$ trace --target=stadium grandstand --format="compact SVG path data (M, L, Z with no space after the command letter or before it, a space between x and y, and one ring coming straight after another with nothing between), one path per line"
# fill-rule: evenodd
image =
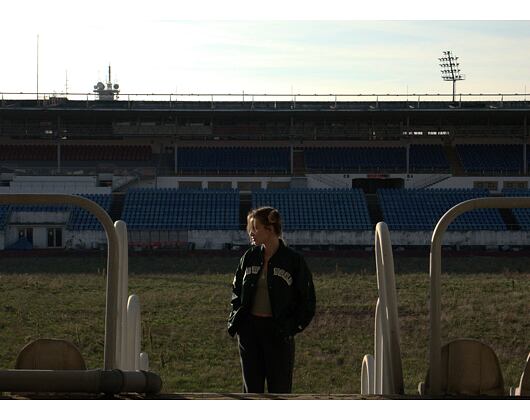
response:
M454 101L436 95L384 98L374 95L341 99L317 96L285 98L256 97L227 100L210 95L196 99L168 95L162 99L127 96L126 101L110 97L45 96L37 100L20 95L2 95L0 102L0 194L21 193L55 193L80 194L100 204L114 220L123 219L128 225L131 246L138 249L183 247L210 249L231 248L248 244L245 228L246 216L251 207L273 205L283 214L286 241L297 248L373 247L375 223L382 220L388 223L395 246L427 246L438 218L457 203L471 198L493 196L530 196L528 150L530 104L520 97L469 95ZM89 249L102 247L107 242L98 221L84 210L62 206L19 206L0 204L0 249L69 248ZM446 246L519 247L529 244L530 216L529 210L477 210L460 217L449 229Z

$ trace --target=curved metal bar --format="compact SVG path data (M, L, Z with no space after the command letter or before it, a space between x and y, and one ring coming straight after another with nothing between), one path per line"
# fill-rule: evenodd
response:
M375 236L376 276L379 296L376 304L374 334L374 353L372 366L363 368L362 375L373 372L371 388L375 394L404 394L398 319L396 290L393 257L389 231L387 226L384 222L380 222L376 225ZM364 386L365 391L369 388Z
M132 392L137 393L158 394L162 386L162 380L156 373L141 371L104 370L100 369L90 370L27 370L17 369L15 370L0 370L0 392L34 392L73 393L96 393L115 394Z
M450 223L460 215L471 210L483 208L530 208L530 197L489 197L468 200L460 203L448 210L439 220L433 232L431 241L430 262L430 361L429 374L430 378L429 393L431 395L436 396L441 394L441 285L441 248L443 236L447 229Z
M62 204L75 205L83 208L93 214L101 223L105 231L108 244L106 304L105 327L104 362L104 369L109 370L115 368L117 360L116 353L117 317L118 298L119 258L118 238L112 220L106 211L96 203L86 198L78 196L65 194L0 194L0 204Z
M374 373L374 357L371 355L365 355L362 362L361 375L361 395L371 395L375 394Z
M403 394L404 390L400 344L400 338L398 318L397 301L394 264L390 234L387 224L383 222L379 222L376 226L376 249L377 253L376 264L378 283L380 295L384 296L383 309L381 314L384 319L383 335L384 339L382 349L384 353L383 360L388 367L388 372L383 383L383 387L384 393L399 394Z

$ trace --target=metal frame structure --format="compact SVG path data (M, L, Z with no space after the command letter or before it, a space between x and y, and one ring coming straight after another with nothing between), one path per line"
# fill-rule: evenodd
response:
M430 377L429 394L433 396L437 396L441 395L441 296L441 249L443 237L450 223L463 213L476 209L489 208L530 208L530 197L489 197L469 200L459 203L447 211L439 220L433 232L431 243L430 260L430 331L429 354L429 372Z
M118 235L114 227L112 220L106 211L100 206L94 202L86 198L72 195L56 194L0 194L0 204L48 204L75 205L83 208L91 213L97 218L104 228L108 243L106 299L105 332L104 357L104 369L112 369L117 367L117 355L116 346L117 328L118 312L119 304L118 300L119 286L119 244Z
M402 372L397 304L392 249L388 227L383 221L376 225L375 238L375 246L377 277L379 296L376 306L374 336L374 355L365 355L362 363L361 378L361 395L385 394L404 394ZM429 306L430 326L429 349L429 382L428 395L435 397L441 396L442 370L441 315L441 248L444 234L452 221L465 212L477 209L494 208L530 208L530 197L488 197L468 200L460 203L448 210L439 220L433 232L431 241L430 264L430 301Z
M114 224L106 211L95 202L80 196L60 194L0 194L0 204L48 204L75 205L83 208L93 214L101 223L105 231L108 244L104 352L103 369L62 371L58 370L0 370L0 391L21 392L81 392L113 394L123 392L135 392L156 393L160 391L162 384L159 376L147 371L148 359L146 353L140 353L140 310L139 301L136 295L131 295L127 305L128 271L128 252L126 224L122 221L118 221Z

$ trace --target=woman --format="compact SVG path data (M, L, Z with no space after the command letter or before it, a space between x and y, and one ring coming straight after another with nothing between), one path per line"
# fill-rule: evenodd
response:
M286 246L281 238L282 230L279 211L270 207L264 207L250 211L247 217L247 229L252 247L242 256L234 278L231 304L232 308L228 322L228 332L232 337L237 333L242 370L244 392L264 393L266 380L268 393L290 393L292 388L292 380L295 346L293 336L307 327L315 314L315 293L311 274L302 256Z

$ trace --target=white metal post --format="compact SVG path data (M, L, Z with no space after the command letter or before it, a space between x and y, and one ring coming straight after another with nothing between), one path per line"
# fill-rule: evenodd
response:
M129 296L127 307L127 370L139 370L140 360L141 336L140 313L140 305L138 296L134 294Z
M126 223L121 220L114 222L114 227L118 236L119 250L119 282L117 304L117 323L116 350L117 360L116 365L121 369L125 369L126 363L126 356L127 316L128 281L128 240Z

